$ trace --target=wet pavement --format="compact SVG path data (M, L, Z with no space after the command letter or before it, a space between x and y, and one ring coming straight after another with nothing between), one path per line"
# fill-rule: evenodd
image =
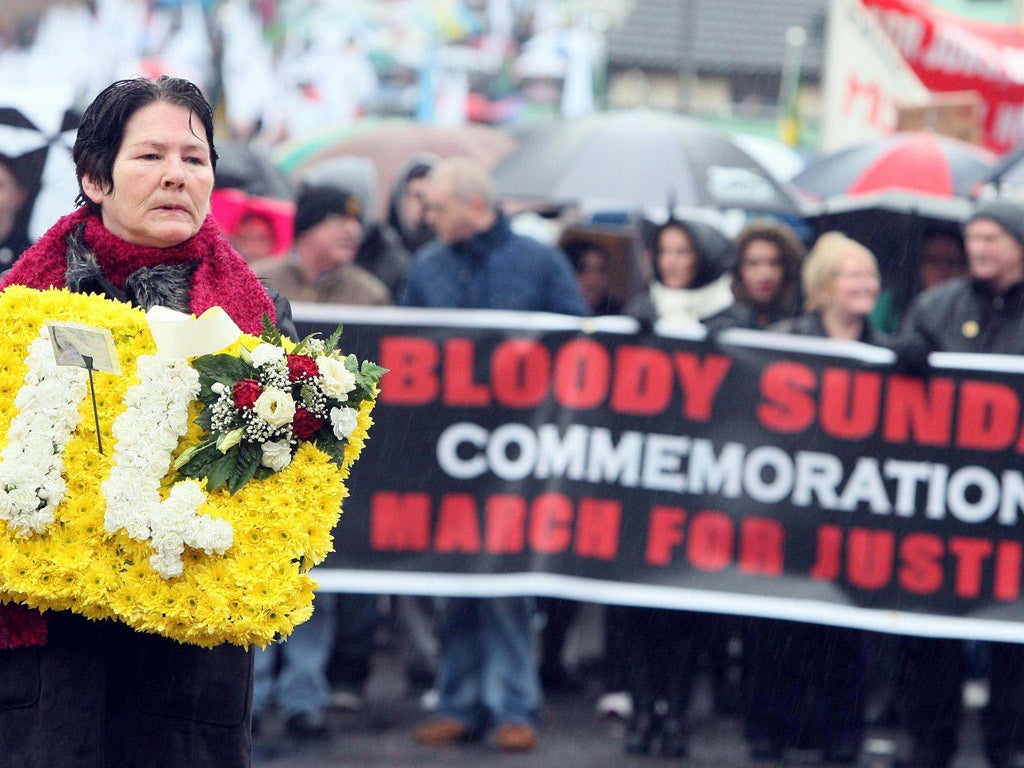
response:
M298 741L283 736L281 723L270 716L257 743L252 768L443 768L557 768L583 766L590 768L653 768L657 766L688 766L712 768L773 768L783 764L755 763L748 758L738 718L713 714L707 681L699 683L689 717L691 729L690 755L686 760L625 756L622 744L624 725L622 720L603 718L595 711L594 695L583 692L547 694L538 729L539 745L532 753L505 754L487 741L442 748L420 746L412 740L412 729L430 715L421 707L419 693L408 690L395 658L385 650L376 655L374 671L366 689L362 710L330 712L331 738L316 742ZM953 768L982 768L986 765L979 743L978 710L970 707L966 713L960 748ZM869 732L860 766L864 768L889 768L899 743L892 733L877 728ZM812 754L789 754L784 765L825 766Z

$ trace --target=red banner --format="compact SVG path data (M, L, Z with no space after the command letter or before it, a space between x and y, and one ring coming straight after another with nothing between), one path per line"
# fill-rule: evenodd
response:
M985 101L984 144L996 152L1005 152L1017 146L1024 138L1024 27L982 22L966 19L934 7L923 0L861 0L865 9L874 14L887 34L925 86L935 92L977 91Z

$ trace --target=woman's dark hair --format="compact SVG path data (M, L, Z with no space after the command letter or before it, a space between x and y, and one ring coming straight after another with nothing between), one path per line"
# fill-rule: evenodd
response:
M181 106L198 118L205 130L212 167L216 168L217 154L214 147L214 120L213 109L198 87L189 81L181 78L162 76L156 80L138 77L116 81L99 93L85 111L78 129L72 153L75 164L79 187L76 205L87 205L98 215L101 207L86 197L81 180L87 175L107 192L113 189L113 165L122 143L127 122L139 109L158 102ZM192 125L194 135L201 138Z
M737 302L749 306L753 304L740 277L743 255L749 244L755 241L766 241L776 246L780 254L784 270L782 284L778 295L772 305L790 314L795 314L799 306L801 268L806 252L805 246L793 229L782 222L771 219L757 219L746 225L736 236L736 245L739 256L733 269L733 281L732 286Z
M693 281L689 288L701 287L715 280L734 263L735 251L732 241L711 224L697 221L685 221L670 217L667 221L657 226L649 240L653 273L657 280L662 281L658 262L658 250L662 234L669 229L676 229L684 233L689 240L697 259L697 267Z

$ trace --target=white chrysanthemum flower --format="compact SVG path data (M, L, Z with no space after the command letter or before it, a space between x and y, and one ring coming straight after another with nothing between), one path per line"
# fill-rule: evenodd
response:
M266 343L260 343L257 347L250 352L250 358L253 366L257 368L280 361L285 357L285 351L280 347Z
M276 472L282 470L290 464L292 459L291 446L288 441L280 440L282 441L269 441L262 444L262 457L261 464Z
M87 393L87 373L81 368L57 366L50 345L46 328L30 345L26 360L27 370L23 385L15 397L17 412L10 423L6 445L0 455L0 484L6 491L0 504L0 516L19 537L42 533L54 521L54 511L62 501L66 488L63 478L64 466L61 455L80 421L79 403Z
M330 421L335 437L340 440L347 439L358 426L358 410L348 407L336 407L330 409Z

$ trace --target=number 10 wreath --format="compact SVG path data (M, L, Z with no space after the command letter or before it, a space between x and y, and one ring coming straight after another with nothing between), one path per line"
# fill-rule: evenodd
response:
M0 293L0 315L7 321L0 357L0 600L44 610L70 610L94 619L116 619L136 629L203 646L266 644L311 616L314 583L307 570L327 557L346 493L345 481L367 438L382 368L336 350L341 329L326 340L313 336L294 344L267 325L260 338L244 335L222 352L186 359L159 355L142 311L101 297L13 286ZM124 376L94 372L95 412L86 369L57 365L47 334L47 322L71 321L110 329Z

